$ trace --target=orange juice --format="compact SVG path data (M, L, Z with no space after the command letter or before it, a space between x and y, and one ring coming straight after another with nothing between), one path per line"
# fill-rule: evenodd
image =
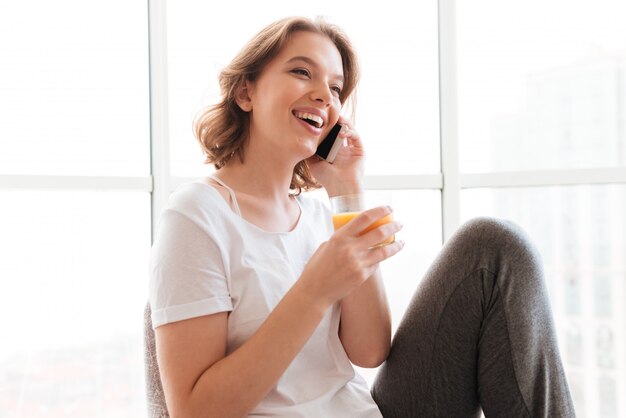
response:
M335 231L341 227L360 214L360 212L342 212L344 213L333 214L332 219ZM360 233L359 235L363 235L368 232L374 229L393 220L393 216L390 214L379 219L373 223ZM376 245L376 247L386 245L394 242L396 236L392 235L380 243Z

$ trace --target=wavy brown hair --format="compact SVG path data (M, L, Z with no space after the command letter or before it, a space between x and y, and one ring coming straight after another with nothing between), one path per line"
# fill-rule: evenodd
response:
M205 164L213 164L217 170L226 165L235 154L243 164L244 158L244 150L248 137L249 115L239 107L236 101L237 94L244 86L246 81L254 82L268 63L278 54L294 32L303 31L326 35L334 44L342 57L344 84L339 98L343 105L348 104L354 113L355 101L355 89L358 82L359 74L356 54L348 38L340 28L319 18L313 20L303 17L288 17L270 24L251 39L231 62L219 75L219 81L222 98L220 102L201 111L195 119L193 124L194 132L206 157ZM290 188L298 194L303 190L315 189L322 186L313 178L306 161L302 160L295 166L291 181Z

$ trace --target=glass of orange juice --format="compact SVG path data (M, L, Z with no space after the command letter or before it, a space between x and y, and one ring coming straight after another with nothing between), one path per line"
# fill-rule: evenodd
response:
M364 211L377 206L390 205L390 197L387 195L383 195L367 193L368 194L354 194L331 197L330 201L333 214L332 219L335 231L337 230ZM389 214L377 220L360 233L360 236L380 226L393 220L393 215ZM380 247L395 242L395 235L392 235L380 243L372 248Z

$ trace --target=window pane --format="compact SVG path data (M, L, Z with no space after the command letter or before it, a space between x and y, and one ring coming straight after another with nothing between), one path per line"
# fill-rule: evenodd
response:
M624 123L626 119L626 26L623 21L626 11L626 3L618 0L548 1L535 0L522 2L480 0L471 2L458 2L458 68L459 124L462 171L477 172L507 170L608 167L626 164L626 132Z
M317 16L324 15L344 29L355 45L361 63L362 81L358 94L356 127L368 149L367 174L401 174L434 173L439 171L439 135L437 45L437 2L414 3L409 10L405 3L395 0L382 7L372 4L359 4L358 17L353 3L324 0L312 3L304 3L273 0L268 2L246 3L244 14L238 2L221 3L218 9L213 3L181 1L168 3L168 39L171 158L172 172L177 176L195 176L203 172L202 157L191 129L192 118L203 106L217 102L219 93L216 75L253 35L268 23L283 17L293 15ZM232 25L236 16L237 26Z
M149 171L149 121L147 15L146 3L119 0L100 2L74 0L2 2L0 6L0 174L107 175L146 175Z
M626 415L626 401L618 396L626 387L626 369L624 353L626 353L626 264L624 257L626 250L626 185L606 185L508 189L483 189L462 191L463 219L484 215L508 218L518 223L527 231L543 256L549 293L555 317L560 348L578 416L585 417L617 417Z
M120 192L28 191L0 191L0 254L0 313L4 343L0 345L0 409L10 417L136 417L145 415L142 346L142 316L147 297L147 270L150 241L150 197L148 193Z
M395 190L382 192L376 191L366 191L373 194L391 194L391 204L394 210L394 218L402 222L404 226L401 232L396 235L396 239L405 241L405 246L400 253L380 265L382 271L393 321L394 333L423 275L435 258L441 247L442 240L441 217L441 193L437 191L423 190L418 191ZM378 369L364 369L358 368L359 372L371 385ZM315 191L310 194L327 201L324 192Z

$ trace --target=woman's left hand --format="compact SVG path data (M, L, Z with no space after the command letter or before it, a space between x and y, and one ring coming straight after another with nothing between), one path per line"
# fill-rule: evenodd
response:
M362 193L364 188L363 181L364 164L365 156L364 148L359 135L353 128L348 120L340 116L338 123L340 123L343 127L338 136L345 141L338 152L334 162L330 164L315 155L306 160L314 177L326 190L329 196Z

